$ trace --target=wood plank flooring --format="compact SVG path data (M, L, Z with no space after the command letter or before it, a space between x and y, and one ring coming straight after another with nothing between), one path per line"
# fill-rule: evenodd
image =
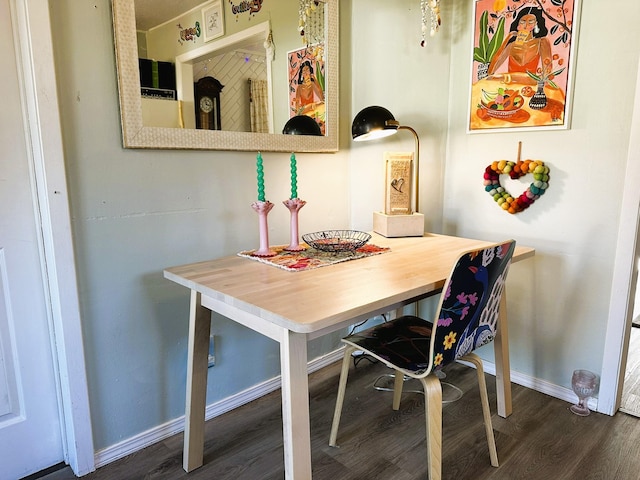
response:
M461 399L443 407L443 479L458 480L586 480L637 480L640 476L640 420L620 412L613 417L594 413L587 417L577 417L570 412L568 403L516 385L513 389L514 414L505 420L493 414L500 468L490 466L475 373L470 367L455 364L447 369L448 380L466 392ZM391 410L392 393L375 391L371 386L377 375L389 372L384 366L363 361L350 374L337 448L328 447L328 440L339 376L339 362L310 375L310 402L313 468L314 480L413 480L426 478L424 399L420 393L404 393L399 412ZM87 480L172 480L176 479L267 480L284 479L280 393L275 392L206 423L204 466L187 475L182 469L182 433L97 470L83 478ZM70 480L74 477L69 467L41 478L44 480ZM488 375L487 381L492 409L495 413L495 377Z
M624 412L640 418L640 328L632 326L631 331L627 362L625 377L620 409Z

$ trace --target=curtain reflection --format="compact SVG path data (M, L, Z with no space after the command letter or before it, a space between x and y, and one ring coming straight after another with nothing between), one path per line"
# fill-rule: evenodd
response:
M269 133L268 90L268 82L264 80L249 79L250 91L250 110L251 132L258 133Z

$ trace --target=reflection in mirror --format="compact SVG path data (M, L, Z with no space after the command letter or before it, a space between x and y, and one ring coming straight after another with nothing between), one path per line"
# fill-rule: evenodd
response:
M263 0L260 12L242 11L243 2L232 0L213 0L199 3L183 13L172 12L172 17L151 27L147 14L139 16L136 30L136 9L144 4L161 5L157 0L112 0L122 124L124 146L131 148L150 148L330 152L338 150L338 23L338 0L320 2L321 19L307 18L307 33L314 27L324 33L324 50L314 44L305 50L299 30L299 0ZM301 111L295 97L302 66L300 52L322 52L313 65L318 73L310 80L320 83L325 90L310 97L314 108L305 107L325 130L325 135L299 137L281 134L284 124ZM205 25L205 19L214 12L225 20L212 30ZM166 2L171 6L190 2Z
M312 135L321 136L323 134L319 125L313 118L307 115L296 115L287 121L283 129L283 134L294 135Z
M175 67L177 74L176 88L178 101L181 106L180 115L180 124L187 128L204 128L198 124L207 124L212 129L231 131L265 133L273 133L272 80L272 71L273 47L270 42L271 34L270 22L263 22L238 32L207 43L175 57ZM198 121L212 116L216 111L203 111L202 100L214 100L210 94L198 85L203 84L219 84L217 108L219 115L215 123ZM145 105L143 100L143 122L149 126L158 126L145 121ZM162 100L151 100L157 102Z

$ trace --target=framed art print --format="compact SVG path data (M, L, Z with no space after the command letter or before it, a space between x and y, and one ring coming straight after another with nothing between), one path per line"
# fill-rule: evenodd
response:
M507 131L514 129L565 129L569 127L574 55L580 0L474 0L472 49L473 53L468 124L468 133Z
M324 43L319 43L288 52L288 60L289 108L289 117L300 115L306 115L312 117L319 124L322 134L325 135L326 129L325 78Z
M214 0L212 3L202 9L204 32L204 41L206 42L224 35L224 14L222 0Z

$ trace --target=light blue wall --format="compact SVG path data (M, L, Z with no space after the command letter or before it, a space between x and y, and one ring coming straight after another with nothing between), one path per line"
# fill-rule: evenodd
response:
M73 0L50 1L64 141L85 342L91 411L96 450L103 449L184 414L188 309L188 291L164 279L161 271L166 267L234 254L241 250L259 246L257 217L249 204L256 199L255 152L126 150L122 148L110 1L80 2ZM208 403L220 400L279 374L279 352L276 343L224 319L216 323L217 345L216 366L209 371ZM298 192L308 202L300 214L300 232L349 227L348 155L344 150L336 154L298 154ZM289 195L289 154L264 153L266 197L276 204L269 217L270 241L281 245L289 241L289 212L279 203ZM310 359L336 348L340 338L333 335L310 343ZM341 125L349 127L349 112Z
M383 152L413 150L413 139L401 132L383 143L351 144L350 125L353 114L369 104L380 104L390 109L402 123L413 126L421 137L421 210L426 216L427 230L495 240L510 236L537 249L536 257L512 268L508 286L512 367L515 371L547 383L567 387L573 368L601 369L624 169L626 164L632 101L611 101L622 88L632 98L638 64L640 34L634 22L640 15L640 3L630 0L615 1L617 14L603 13L601 3L583 2L578 47L572 127L565 131L467 135L465 129L470 61L471 0L442 0L443 29L421 49L419 0L341 0L341 64L340 153L299 155L299 191L308 202L301 214L301 232L330 227L372 228L371 212L383 206ZM161 278L164 267L232 254L257 244L257 223L249 204L255 197L253 153L125 150L121 146L110 2L51 1L54 41L79 279L94 435L97 449L105 448L183 414L188 293ZM279 366L276 344L224 320L216 328L220 338L216 367L210 371L209 402L219 400L278 374ZM498 209L482 187L482 170L494 159L513 158L521 139L525 158L540 158L552 167L551 185L545 196L523 214L509 215ZM287 192L287 155L265 154L267 194L275 202ZM269 216L272 242L287 242L288 220L285 210ZM313 354L329 351L337 344L334 337L311 347Z

